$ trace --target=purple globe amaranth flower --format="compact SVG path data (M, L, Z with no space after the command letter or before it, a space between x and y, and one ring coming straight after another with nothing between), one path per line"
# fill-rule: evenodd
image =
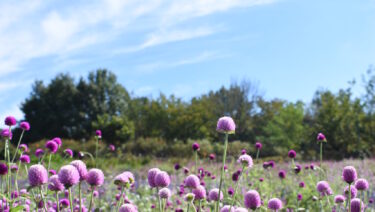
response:
M64 198L65 199L62 199L59 201L60 207L65 208L69 207L70 205L70 203L68 199Z
M93 168L89 170L87 174L86 181L89 185L94 186L101 186L104 182L104 175L102 171L101 170L96 168Z
M320 142L327 142L325 135L322 133L318 133L317 137L317 141Z
M219 189L217 188L213 188L215 189L211 189L209 192L208 197L210 201L219 201ZM224 199L223 198L223 194L220 190L220 200Z
M299 187L302 188L306 187L305 186L305 183L303 181L299 183Z
M288 157L293 159L294 158L296 157L296 153L295 150L290 150L288 153Z
M244 204L246 208L250 209L255 210L261 206L261 199L259 193L255 190L249 190L244 196Z
M17 123L16 119L12 116L7 116L4 121L5 125L9 126L13 126L17 124Z
M242 164L244 166L248 168L251 168L253 165L253 161L251 156L246 154L244 154L240 156L238 160L238 162Z
M158 194L161 199L167 199L171 196L171 192L169 188L161 188L163 189L159 190Z
M319 181L317 184L316 188L318 192L322 195L323 195L327 192L330 187L328 182L326 181Z
M61 147L62 143L62 142L61 138L57 137L53 138L52 141L53 141L59 146L57 147Z
M268 204L268 208L272 210L276 210L276 211L282 208L283 206L282 201L280 199L276 198L273 198L269 200Z
M127 172L124 172L120 174L115 177L114 182L115 185L124 186L129 186L130 188L130 185L134 184L135 181L134 176L131 172L125 171Z
M207 198L206 197L206 190L204 186L200 185L198 186L192 190L192 192L195 196L195 199L199 200Z
M151 187L153 188L158 186L156 184L155 182L155 178L157 174L157 173L161 172L161 170L157 168L153 168L149 170L148 173L148 182L150 186Z
M302 169L301 165L296 164L296 167L295 165L294 170L295 174L299 174L300 173Z
M241 155L245 155L247 153L246 149L242 149L241 151Z
M29 148L28 148L27 144L20 144L19 148L23 153L28 152L29 152Z
M51 169L48 171L50 175L56 175L57 174L56 170L52 169Z
M0 163L0 175L6 175L8 172L8 168L6 164L4 163Z
M185 182L185 186L191 188L196 188L200 185L200 181L198 177L196 175L192 174L193 175L188 175L190 176L186 177Z
M8 129L3 129L0 134L1 134L2 137L4 137L12 139L12 131L11 131Z
M101 138L102 137L102 133L101 130L96 130L95 133L98 138Z
M138 212L137 206L136 208L134 205L130 204L126 203L128 204L124 204L119 208L119 212Z
M334 197L334 201L336 204L340 204L344 202L345 201L345 197L342 195L337 195Z
M351 200L351 207L350 211L353 212L363 212L365 207L364 206L363 202L358 198L355 198Z
M27 122L25 121L20 123L20 128L25 131L29 131L30 129L30 124Z
M169 186L170 182L170 177L167 172L163 171L161 171L157 173L154 180L156 186L159 187L165 187Z
M73 151L72 150L68 148L69 149L65 149L64 152L68 157L72 158L73 156Z
M14 172L18 171L18 166L15 164L13 164L13 166L12 164L10 168L11 172L16 173Z
M11 199L15 199L18 198L19 195L17 191L13 191L12 193L11 191Z
M358 179L355 183L355 186L357 190L363 191L368 190L369 186L369 184L367 180L362 178Z
M176 170L179 170L181 167L179 163L176 163L174 166L175 171Z
M280 179L284 179L286 176L286 171L284 170L280 170L278 174L278 175Z
M19 159L21 162L21 163L28 164L30 163L30 159L29 155L23 154L22 154Z
M45 145L45 146L49 151L51 154L55 154L56 153L58 149L58 145L55 141L51 140L49 141L47 141Z
M230 206L230 205L227 205L223 206L220 210L220 212L234 212L235 209L233 209L235 208Z
M210 161L211 160L215 160L216 156L215 154L211 153L209 156Z
M356 169L352 166L345 166L343 170L342 179L349 184L350 184L356 181L357 179L357 174Z
M37 164L38 165L34 165L30 166L28 173L28 179L29 183L32 187L39 186L40 186L47 183L48 181L48 175L47 171L43 165Z
M41 158L44 154L44 150L39 148L37 150L36 148L35 155L37 158Z
M257 150L261 150L262 148L262 143L258 141L258 142L255 143L255 147Z
M193 151L199 151L200 150L200 146L199 143L195 142L192 144L192 147Z
M300 194L297 194L297 200L300 201L301 201L303 197L302 194L298 193Z
M115 151L115 146L112 144L109 145L109 150L113 152Z
M48 189L52 191L63 191L64 189L64 185L59 181L58 176L59 175L52 175L49 180Z
M234 134L236 126L232 118L227 116L224 116L219 119L217 123L217 127L216 130L221 133L232 134Z
M353 185L352 187L351 185L350 190L351 199L355 198L357 195L357 190ZM346 186L344 190L344 194L348 199L349 197L349 186Z
M70 165L74 166L77 170L79 174L79 180L82 181L86 179L87 171L86 165L83 161L79 160L75 160L71 162Z
M234 189L231 187L229 187L228 189L228 193L231 197L234 193Z
M78 183L80 179L80 175L77 169L77 168L72 165L65 165L61 167L59 172L58 174L58 178L61 183L67 188L69 188L74 185Z

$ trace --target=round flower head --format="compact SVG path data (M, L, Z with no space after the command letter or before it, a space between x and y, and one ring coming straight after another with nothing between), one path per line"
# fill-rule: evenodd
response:
M68 199L64 198L65 199L61 199L59 203L60 205L60 207L65 208L69 207L70 205L70 203Z
M234 212L248 212L248 210L246 208L238 207L236 208L235 208Z
M3 129L0 134L1 134L2 137L4 137L12 139L12 132L8 130L10 129Z
M246 154L244 154L240 156L238 160L238 162L242 164L244 166L248 168L251 168L253 166L253 162L252 157Z
M219 199L219 194L218 196L219 190L218 188L215 188L210 190L208 195L209 199L209 200L214 201L218 201ZM220 200L224 199L223 198L223 194L220 190Z
M330 187L328 182L326 181L319 181L317 184L316 188L319 193L324 194Z
M284 179L286 176L286 171L284 170L280 170L278 174L278 175L280 179Z
M305 183L303 181L299 183L299 187L302 188L306 187L305 186Z
M193 175L188 175L190 176L186 177L185 182L185 186L191 188L196 188L200 185L200 181L198 177L197 176L192 174Z
M16 120L13 116L9 116L7 118L6 116L4 123L6 123L4 124L8 126L12 126L16 125L17 121Z
M334 197L334 201L336 204L340 204L344 202L345 201L345 197L342 195L337 195Z
M54 175L50 177L49 182L48 189L52 191L63 191L64 189L64 185L59 181L58 176L59 175Z
M112 144L109 145L109 150L113 152L115 151L115 146Z
M362 201L358 198L355 198L351 200L351 210L349 211L354 212L363 212L364 210L364 205Z
M195 199L199 200L207 198L206 197L206 190L204 186L200 185L199 186L193 189L192 192L195 196Z
M211 153L209 156L210 161L211 160L214 160L216 158L215 154Z
M64 152L68 157L72 158L73 156L73 151L70 149L65 149Z
M303 197L302 194L297 194L297 200L300 201L301 201Z
M52 169L50 169L49 172L50 175L56 175L57 174L56 170Z
M154 188L152 187L157 187L156 183L155 182L155 178L157 174L157 173L161 172L161 170L157 168L153 168L149 170L148 173L148 182L150 186L150 187Z
M21 122L20 124L20 128L25 131L29 131L30 129L30 124L29 123L24 121L25 122Z
M261 206L261 199L259 193L255 190L249 190L244 196L244 204L246 208L250 209L255 210Z
M22 156L21 154L19 161L20 159L21 163L28 164L30 163L30 159L29 155L23 154Z
M58 174L58 178L61 183L67 188L68 188L78 183L80 178L80 176L78 170L72 165L66 165L61 167L59 172Z
M327 142L326 139L325 135L323 133L319 133L317 136L317 141L320 142Z
M170 177L167 172L163 171L161 171L156 174L155 179L154 181L156 186L159 187L165 187L169 186L170 182Z
M62 142L61 138L57 137L53 138L52 141L53 141L59 146L57 147L61 147L62 143Z
M291 158L295 158L296 156L296 152L294 150L290 150L288 153L288 157Z
M235 209L233 209L235 208L230 206L230 205L227 205L223 206L220 210L220 212L234 212Z
M103 172L99 169L93 168L88 171L86 180L89 185L94 186L101 186L104 182L104 176Z
M41 158L43 156L44 152L44 150L39 148L37 150L36 148L35 155L37 158Z
M138 212L137 208L133 205L128 203L125 204L124 204L119 208L119 212Z
M355 186L357 190L364 191L368 189L369 188L369 184L367 180L362 178L358 179L355 183Z
M87 171L86 165L83 161L79 160L75 160L71 162L70 165L74 166L77 170L79 174L79 180L82 181L86 179Z
M184 196L184 200L187 202L193 202L195 198L195 195L193 193L189 193Z
M216 129L217 131L222 133L233 134L235 133L235 129L236 127L234 122L232 118L227 116L224 116L219 119L217 123L217 127Z
M8 172L8 168L6 164L4 163L0 163L0 175L6 175Z
M262 147L262 143L260 142L256 142L255 144L255 148L258 150L260 150Z
M45 145L45 146L49 151L52 155L53 154L56 153L58 149L58 145L55 141L51 140L49 141L47 141Z
M174 166L175 171L176 170L179 170L181 167L179 163L176 163Z
M229 187L228 189L228 193L231 197L234 193L234 189L231 187Z
M11 191L11 199L15 199L18 198L19 195L17 191L13 191L12 193Z
M102 133L101 130L96 130L95 133L98 138L101 138L102 137Z
M117 185L121 186L125 186L129 187L130 185L134 184L135 180L134 179L134 175L130 172L126 171L128 172L124 172L116 176L114 180L114 184Z
M200 146L199 143L195 142L192 144L192 147L193 151L199 151L200 150Z
M247 153L246 149L242 149L241 151L241 155L243 155Z
M280 199L276 198L273 198L269 200L268 204L268 208L272 210L276 210L276 211L282 208L282 201Z
M28 177L29 183L32 187L39 186L40 186L47 183L48 181L48 175L47 171L43 165L37 164L38 165L34 165L30 166L28 173Z
M18 171L18 166L16 164L12 164L14 165L11 165L10 170L11 168L11 172L13 172L13 173L17 171Z
M20 144L19 149L24 153L29 151L28 146L25 144Z
M128 172L130 171L126 171L121 174L123 174L128 178L131 185L135 183L135 178L133 174L134 173Z
M350 189L351 195L351 199L355 198L357 195L357 189L353 186L351 186ZM349 186L346 186L344 190L344 194L348 199L349 197Z
M169 188L161 188L163 189L159 190L158 194L160 198L164 199L168 199L171 195L171 192Z
M349 184L353 183L357 178L357 174L356 169L352 166L345 166L343 170L342 179Z

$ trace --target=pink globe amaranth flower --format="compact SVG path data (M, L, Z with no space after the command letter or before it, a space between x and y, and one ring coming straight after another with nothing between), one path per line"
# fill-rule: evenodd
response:
M99 197L99 192L96 190L93 191L93 196L95 197Z
M24 153L29 151L29 149L27 145L28 144L20 144L19 149Z
M296 152L294 150L290 150L288 153L288 157L293 159L294 158L296 157Z
M102 171L101 170L96 168L93 168L88 171L86 181L89 185L94 186L101 186L104 182L104 175Z
M61 138L57 137L53 138L52 141L53 141L59 146L57 147L61 147L62 143L62 142Z
M253 165L253 161L251 156L246 154L244 154L240 156L238 160L238 163L240 163L244 166L248 168L251 168Z
M67 188L69 188L74 185L78 183L80 178L79 172L78 172L77 168L72 165L65 165L61 167L59 172L58 174L58 178L61 183Z
M294 168L294 170L295 174L299 174L302 169L301 165L297 164L296 165Z
M134 175L130 172L126 171L128 172L124 172L120 174L115 177L114 182L115 185L124 186L130 187L135 182Z
M268 204L268 208L272 210L276 210L276 211L282 208L283 206L282 201L280 199L276 198L273 198L269 200Z
M170 177L167 172L163 171L161 171L156 174L155 179L154 181L156 186L159 187L165 187L169 186L170 182Z
M187 167L183 167L184 174L187 175L189 173L189 169Z
M306 187L305 186L305 183L303 181L299 183L299 187L302 188Z
M157 174L157 173L161 172L161 170L157 168L153 168L149 170L148 173L148 182L150 186L150 187L154 188L152 187L157 187L156 183L155 182L155 178Z
M20 195L27 195L28 193L26 189L21 189L20 191Z
M354 212L363 212L365 207L364 206L363 202L358 198L355 198L351 200L351 210L349 211Z
M65 154L71 158L73 157L73 151L72 150L68 148L69 149L65 149L64 152Z
M1 134L2 137L4 137L12 139L12 132L8 130L10 129L3 129L0 134Z
M246 149L242 149L241 151L241 155L243 155L247 153Z
M350 189L351 195L351 199L355 198L357 195L357 189L353 186L351 186ZM349 198L349 186L346 186L344 190L344 194L346 198Z
M297 194L297 200L300 201L301 201L303 197L302 194L298 193L300 194Z
M249 190L244 196L244 203L245 207L250 209L255 210L261 206L261 199L259 193L255 190Z
M368 189L369 188L369 184L367 180L362 178L358 179L355 183L355 186L357 190L364 191Z
M9 117L6 117L4 121L5 125L9 126L13 126L17 124L17 123L16 119L12 116L7 116Z
M262 149L262 143L260 142L256 142L255 144L255 148L258 150Z
M47 183L48 181L48 175L47 171L43 165L37 164L38 165L34 165L30 166L28 173L28 178L30 186L34 187L36 186L40 186Z
M56 170L52 169L51 169L48 171L51 176L54 175L58 174L57 173Z
M18 198L19 195L17 191L13 191L12 193L11 191L11 199L15 199Z
M58 145L55 141L51 140L49 141L47 141L45 145L45 146L49 151L51 154L55 154L56 153L58 149Z
M280 170L278 174L279 178L281 179L285 179L286 175L286 171L284 170Z
M196 188L200 185L200 181L198 177L197 176L192 174L193 175L188 175L190 176L186 177L185 182L185 186L191 188Z
M227 205L223 206L220 210L220 212L234 212L235 209L233 209L235 208L230 206L230 205Z
M317 141L320 142L327 142L326 139L325 135L322 133L318 133L317 137Z
M356 169L352 166L345 166L343 170L342 179L349 184L350 184L356 181L357 179L357 174Z
M209 156L210 160L214 160L216 158L215 154L211 153Z
M96 130L95 133L98 138L101 138L102 137L102 133L101 130Z
M179 170L181 167L179 163L176 163L174 166L175 171L176 170Z
M21 155L19 161L20 159L21 163L25 164L29 164L30 163L30 159L29 155L23 154Z
M70 205L70 203L68 199L64 198L65 199L62 199L59 201L60 207L64 208L68 208Z
M217 127L216 130L221 133L232 134L234 134L236 126L232 118L227 116L224 116L219 119L217 123Z
M16 172L18 170L18 166L15 164L13 164L13 166L12 164L10 168L11 172L15 173L13 172Z
M163 189L159 190L158 194L161 199L167 199L171 196L171 192L169 188L161 188Z
M316 186L316 188L319 193L324 195L330 187L328 182L326 181L319 181Z
M345 197L342 195L337 195L334 197L334 201L336 204L340 204L344 202L345 201Z
M119 212L138 212L138 211L137 207L131 204L126 203L128 204L124 204L119 208Z
M8 172L8 168L6 164L4 163L0 163L0 175L6 175Z
M211 189L209 192L208 197L210 201L218 201L219 199L219 189L217 188L213 188L215 189ZM224 199L223 198L223 194L220 190L220 200Z
M30 129L30 124L27 122L25 121L20 123L20 128L25 131L29 131Z
M64 185L59 181L58 176L59 175L52 175L49 180L48 189L52 191L63 191L64 189Z
M199 151L200 150L200 146L199 143L195 142L192 144L192 147L193 151Z
M192 192L195 196L195 199L199 200L207 198L206 197L206 190L204 186L200 185L199 186L193 189Z
M115 146L112 144L109 145L109 150L113 152L115 151Z
M36 148L35 155L37 158L41 158L43 156L44 152L44 150L39 148L37 150Z
M86 165L83 161L79 160L75 160L71 162L70 165L74 166L77 170L79 174L79 180L82 181L86 179L87 171Z

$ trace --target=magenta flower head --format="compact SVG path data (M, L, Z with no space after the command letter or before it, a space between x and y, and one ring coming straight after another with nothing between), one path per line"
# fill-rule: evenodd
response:
M6 116L4 123L6 123L4 124L8 126L12 126L16 125L17 121L16 120L13 116L9 116L7 118Z
M365 207L364 206L363 202L358 198L355 198L351 200L351 210L349 211L354 212L363 212Z
M303 197L302 194L298 193L300 194L297 194L297 200L300 201L301 201Z
M259 193L255 190L249 190L244 196L244 204L246 208L250 209L255 210L261 206L261 199Z
M47 141L45 145L45 146L49 151L51 154L55 154L56 153L58 149L58 145L55 141L51 140L49 141Z
M62 199L59 201L60 207L65 208L69 207L70 205L70 203L68 199L64 198L65 199Z
M211 189L209 192L208 196L210 201L218 201L219 199L219 189L217 188L213 188L215 189ZM224 199L223 198L223 194L220 190L220 200Z
M284 170L280 170L278 174L279 178L281 179L285 179L286 175L286 171Z
M124 204L119 208L119 212L138 212L137 207L131 204L127 203L125 204Z
M232 118L227 116L224 116L219 119L217 123L217 127L216 130L221 133L232 134L234 134L236 126Z
M186 177L185 182L185 186L191 188L196 188L200 185L200 181L198 177L196 175L192 174L193 175L188 175L190 176Z
M20 124L20 128L25 131L29 131L30 129L30 124L29 123L24 121L25 122L21 122Z
M159 197L162 199L167 199L171 196L171 192L169 188L162 188L158 193Z
M101 130L96 130L95 132L96 136L100 139L102 136L102 134Z
M174 168L176 171L180 169L181 167L179 163L176 163L174 166Z
M317 141L320 142L327 142L325 135L323 133L319 133L317 136Z
M192 144L192 147L193 151L199 151L200 150L200 146L199 143L195 142Z
M73 156L73 151L72 150L68 148L69 149L65 149L64 152L68 157L72 158Z
M115 146L112 144L109 145L109 150L113 152L115 151Z
M116 176L114 180L114 184L116 185L129 187L134 184L135 181L134 176L131 172L125 171L127 172L124 172Z
M195 199L200 200L205 199L206 197L206 190L204 186L200 185L199 186L193 189L192 192L195 196Z
M216 157L215 154L211 153L209 156L210 161L211 160L215 160Z
M88 171L86 181L89 185L94 186L101 186L104 182L104 175L102 171L99 169L93 168Z
M234 207L231 207L230 205L227 205L223 206L220 210L220 212L235 212L234 209L235 211Z
M18 166L16 164L12 164L14 165L11 165L10 169L12 173L14 173L18 171Z
M56 170L52 169L51 169L48 171L50 175L56 175L57 174Z
M355 198L357 196L357 192L358 192L356 188L353 186L351 186L350 189L351 195L351 199ZM349 197L349 186L346 186L344 190L344 194L348 199Z
M28 173L28 178L30 186L34 187L36 186L40 186L47 183L48 181L48 175L47 171L43 165L37 164L38 165L34 165L30 166Z
M157 174L157 173L161 172L161 170L157 168L153 168L149 170L148 173L148 183L152 188L157 187L157 186L155 182L155 178Z
M83 161L79 160L75 160L71 162L70 165L74 166L77 170L79 174L79 180L82 181L86 179L87 171L86 165Z
M35 155L37 158L41 158L44 154L44 150L39 148L37 150L36 148Z
M258 142L255 143L255 147L257 150L261 150L262 148L262 143L258 141Z
M301 188L304 188L305 186L305 184L302 180L299 184L300 189Z
M67 188L69 188L79 182L80 176L78 170L72 165L66 165L61 167L59 172L58 174L58 178L61 183Z
M356 181L357 179L357 174L356 169L352 166L345 166L343 170L342 179L349 184L350 184Z
M21 163L25 164L29 164L30 163L30 159L29 155L23 154L22 156L21 154L19 161L20 159Z
M271 198L273 199L270 199L268 203L268 207L269 209L277 211L278 210L282 208L283 206L282 201L280 199L276 198Z
M345 197L342 195L337 195L334 197L334 201L336 204L340 204L344 202L345 201Z
M363 191L368 190L369 186L369 184L367 180L362 178L358 179L355 183L355 186L357 190Z
M293 159L294 158L296 157L296 152L294 150L290 150L288 153L288 157Z
M241 151L241 155L243 155L247 153L246 149L242 149Z
M169 186L170 182L170 177L167 172L163 171L161 171L157 173L155 177L155 181L154 181L157 187L165 187Z
M9 131L9 129L3 129L0 134L1 134L2 137L4 137L12 139L12 131Z
M29 151L27 144L20 144L19 149L24 153Z
M1 175L6 175L8 172L8 168L6 164L4 163L0 163L0 175L3 176Z
M49 180L48 189L52 191L63 191L64 189L64 185L59 181L58 176L59 175L52 175Z
M330 187L328 182L326 181L319 181L317 184L316 188L319 193L324 195Z
M61 147L62 143L62 142L61 138L57 137L53 138L52 141L53 141L59 146L57 147Z
M240 156L238 160L238 163L240 163L244 166L248 168L251 168L253 166L253 162L252 157L246 154L244 154Z

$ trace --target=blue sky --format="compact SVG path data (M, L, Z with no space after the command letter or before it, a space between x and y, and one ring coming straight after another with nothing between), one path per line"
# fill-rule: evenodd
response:
M149 0L144 1L118 0L84 1L76 1L72 4L56 1L27 0L23 1L0 1L0 96L0 120L7 115L14 115L18 118L22 117L19 107L21 102L29 95L33 81L39 79L47 82L59 72L68 72L75 77L86 76L88 72L100 68L106 68L112 71L118 76L118 80L134 95L156 97L160 93L173 94L186 100L223 85L228 86L232 81L246 79L257 82L262 93L268 98L280 98L292 101L301 100L309 102L316 90L321 88L335 91L348 86L348 81L354 79L361 82L361 76L375 60L375 0L354 1L350 0L216 0L181 0L177 1ZM355 88L356 94L361 95L360 82Z

